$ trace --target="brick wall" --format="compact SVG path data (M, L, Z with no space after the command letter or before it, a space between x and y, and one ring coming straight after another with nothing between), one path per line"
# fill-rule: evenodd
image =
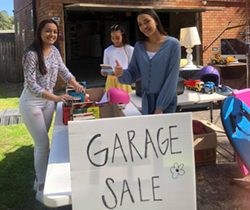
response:
M22 39L22 32L24 28L25 30L25 40L28 40L33 39L34 35L34 33L35 32L31 31L30 22L30 10L32 10L32 0L17 0L19 1L14 1L14 16L19 19L20 30L20 34L15 36L15 40L17 41L21 41Z
M202 13L202 47L204 48L208 45L227 27L229 23L229 21L232 21L229 27L231 27L244 24L244 21L236 21L243 18L242 17L238 12L238 8L232 7L224 7L222 11L211 11ZM209 63L212 56L216 53L220 52L220 39L223 38L244 38L245 35L239 35L239 32L244 32L244 27L240 27L234 29L226 30L222 36L215 42L211 46L203 55L203 65L205 66ZM214 47L218 47L218 51L212 51L213 46Z
M37 17L37 21L38 25L43 19L50 19L53 17L60 17L60 21L59 30L61 32L65 31L63 29L63 21L62 23L63 17L63 5L61 0L37 0L36 3ZM65 87L65 83L61 78L59 75L57 81L55 88L56 90L61 89ZM59 43L61 51L62 56L64 59L64 48L63 43L59 38Z

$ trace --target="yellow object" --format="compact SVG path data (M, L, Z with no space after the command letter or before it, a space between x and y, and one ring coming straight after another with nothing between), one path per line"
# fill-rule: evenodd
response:
M180 63L180 67L182 67L186 65L187 63L187 59L181 59Z
M108 75L107 78L106 84L105 86L105 90L107 91L112 88L118 88L123 90L127 92L128 93L132 92L132 89L130 85L126 85L120 84L115 76Z
M203 86L204 86L204 82L202 81L200 82L196 82L195 84L196 92L200 92Z
M92 112L95 118L98 119L100 118L99 109L99 107L91 107L87 109L87 113L88 113Z
M216 54L212 57L211 62L213 65L218 64L223 65L227 63L227 60L223 57L221 57L221 54Z
M234 61L235 60L234 57L227 57L226 61L227 59L227 63L228 62Z

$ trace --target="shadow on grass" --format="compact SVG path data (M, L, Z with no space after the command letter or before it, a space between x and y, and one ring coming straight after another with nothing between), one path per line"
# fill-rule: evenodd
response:
M8 153L5 157L0 163L0 209L3 210L46 210L53 209L68 210L72 209L71 206L62 207L58 208L50 208L46 207L38 202L35 198L35 192L33 189L33 184L35 176L33 161L33 146L24 146L19 149L13 152Z
M23 88L23 83L17 83L19 82L13 83L4 82L0 84L0 99L17 98L19 98L21 95Z

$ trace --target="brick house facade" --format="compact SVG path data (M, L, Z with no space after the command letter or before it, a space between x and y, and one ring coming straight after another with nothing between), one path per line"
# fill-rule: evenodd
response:
M204 1L200 0L146 0L142 1L134 0L54 0L14 0L14 15L19 29L15 37L16 42L32 40L34 36L34 31L31 27L35 27L41 20L54 17L60 17L60 24L59 29L65 37L65 43L60 38L59 42L62 56L66 62L66 55L67 37L69 29L67 29L65 20L69 17L80 17L79 14L88 11L92 12L92 14L109 11L109 16L113 11L126 13L135 12L144 7L150 7L155 9L157 13L165 11L163 14L169 15L169 21L168 34L175 36L177 29L184 26L188 27L188 20L192 19L191 23L196 25L199 31L202 44L197 52L198 56L197 57L198 64L205 66L210 62L210 58L215 54L214 49L220 50L220 38L244 38L245 34L244 32L245 28L244 26L235 28L228 30L203 54L201 50L214 40L226 27L231 22L230 26L234 26L244 24L245 22L242 18L242 11L244 15L245 8L245 4L243 0L208 0ZM64 84L60 78L57 83L57 87L62 87ZM88 24L88 20L84 24Z

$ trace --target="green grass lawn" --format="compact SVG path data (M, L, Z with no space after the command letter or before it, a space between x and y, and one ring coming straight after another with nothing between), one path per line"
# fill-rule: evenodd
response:
M0 210L34 210L51 209L44 206L38 202L35 198L35 193L33 190L33 184L35 176L33 161L33 150L34 146L33 141L24 124L18 124L16 125L0 126ZM5 94L2 90L0 85L0 111L13 108L18 108L19 98L12 98ZM51 138L52 132L52 128L49 134Z

